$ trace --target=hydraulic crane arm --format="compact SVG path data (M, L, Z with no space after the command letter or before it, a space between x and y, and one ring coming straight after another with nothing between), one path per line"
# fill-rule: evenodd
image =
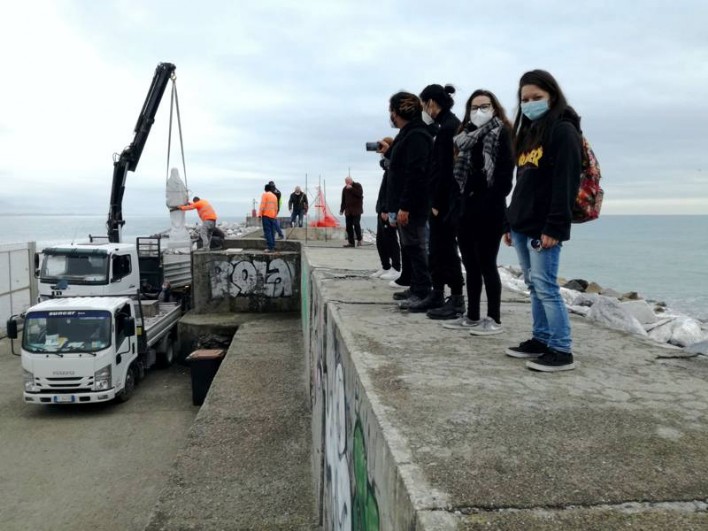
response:
M134 129L135 135L130 145L124 149L120 155L114 158L114 167L110 203L107 224L108 238L109 242L117 243L121 241L121 229L125 222L122 215L122 204L125 188L125 184L128 171L135 171L155 118L156 113L166 88L170 79L174 80L176 65L169 63L159 63L156 69L151 85Z

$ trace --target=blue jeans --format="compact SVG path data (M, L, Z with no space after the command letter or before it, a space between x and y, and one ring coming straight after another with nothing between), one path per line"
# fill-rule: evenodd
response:
M262 219L263 230L267 249L271 250L275 250L275 230L277 221L276 218L271 218L264 216L260 219Z
M290 222L292 227L302 227L303 225L303 212L301 211L297 211L293 210L291 214L291 218ZM296 223L296 219L297 221L297 226Z
M285 237L284 236L280 226L278 218L276 217L277 218L273 218L274 224L274 229L275 231L279 236L281 238Z
M526 283L530 291L533 325L533 337L550 348L559 352L570 353L572 349L571 331L568 313L561 295L557 280L561 249L560 243L551 248L538 251L532 248L531 243L534 239L522 234L511 231L512 239Z

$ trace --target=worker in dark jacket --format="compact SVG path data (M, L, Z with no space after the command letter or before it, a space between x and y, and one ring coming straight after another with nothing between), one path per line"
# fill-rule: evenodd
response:
M442 86L437 83L426 87L420 95L426 113L432 118L437 129L435 136L431 164L431 188L432 202L429 220L429 265L433 286L433 295L428 308L421 308L417 311L428 310L427 316L433 319L455 319L465 311L465 304L462 292L464 282L456 238L455 217L450 215L451 206L455 193L453 170L454 155L453 138L459 128L460 120L450 111L454 103L452 96L456 90L450 85ZM445 284L450 287L451 295L446 301L444 298Z
M281 207L281 200L282 194L273 181L269 181L268 185L272 187L272 193L276 196L277 200L277 213L278 215ZM284 239L284 235L280 226L280 224L277 215L275 221L275 231L278 235L278 239Z
M306 193L303 193L300 187L296 186L294 191L290 196L288 204L289 211L291 212L291 227L295 227L296 221L298 227L303 227L303 217L307 212L309 207Z
M401 302L401 308L416 309L420 307L429 307L432 295L431 289L432 283L428 269L427 252L427 225L430 208L429 178L433 140L422 119L422 103L416 95L406 92L398 92L391 97L389 105L390 117L394 126L400 130L391 149L391 154L386 199L386 207L396 215L401 243L408 254L411 266L411 284L408 292L409 298Z
M355 247L355 235L356 237L356 245L360 247L362 240L362 236L360 223L363 212L363 189L360 183L354 182L350 176L345 178L345 185L342 191L342 197L340 209L340 215L345 215L348 243L343 247Z

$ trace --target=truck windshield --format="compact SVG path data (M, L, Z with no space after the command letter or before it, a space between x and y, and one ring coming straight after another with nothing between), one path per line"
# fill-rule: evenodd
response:
M65 279L73 284L106 284L108 279L109 260L107 254L83 253L72 250L63 251L55 251L50 254L45 254L40 273L41 281L46 282L52 282Z
M26 351L36 353L54 352L59 353L84 352L94 352L108 347L111 343L111 312L92 310L83 311L77 310L69 311L46 311L29 313L26 317L23 338L23 347Z

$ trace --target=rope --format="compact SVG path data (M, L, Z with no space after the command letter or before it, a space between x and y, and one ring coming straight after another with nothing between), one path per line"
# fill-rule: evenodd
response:
M177 120L180 142L181 157L183 166L183 171L185 186L188 190L187 182L187 178L185 158L181 122L181 118L179 108L178 98L176 86L176 78L172 77L172 85L170 111L168 141L168 145L166 167L166 182L169 178L169 170L171 150L172 125L173 123L173 113L176 108Z

